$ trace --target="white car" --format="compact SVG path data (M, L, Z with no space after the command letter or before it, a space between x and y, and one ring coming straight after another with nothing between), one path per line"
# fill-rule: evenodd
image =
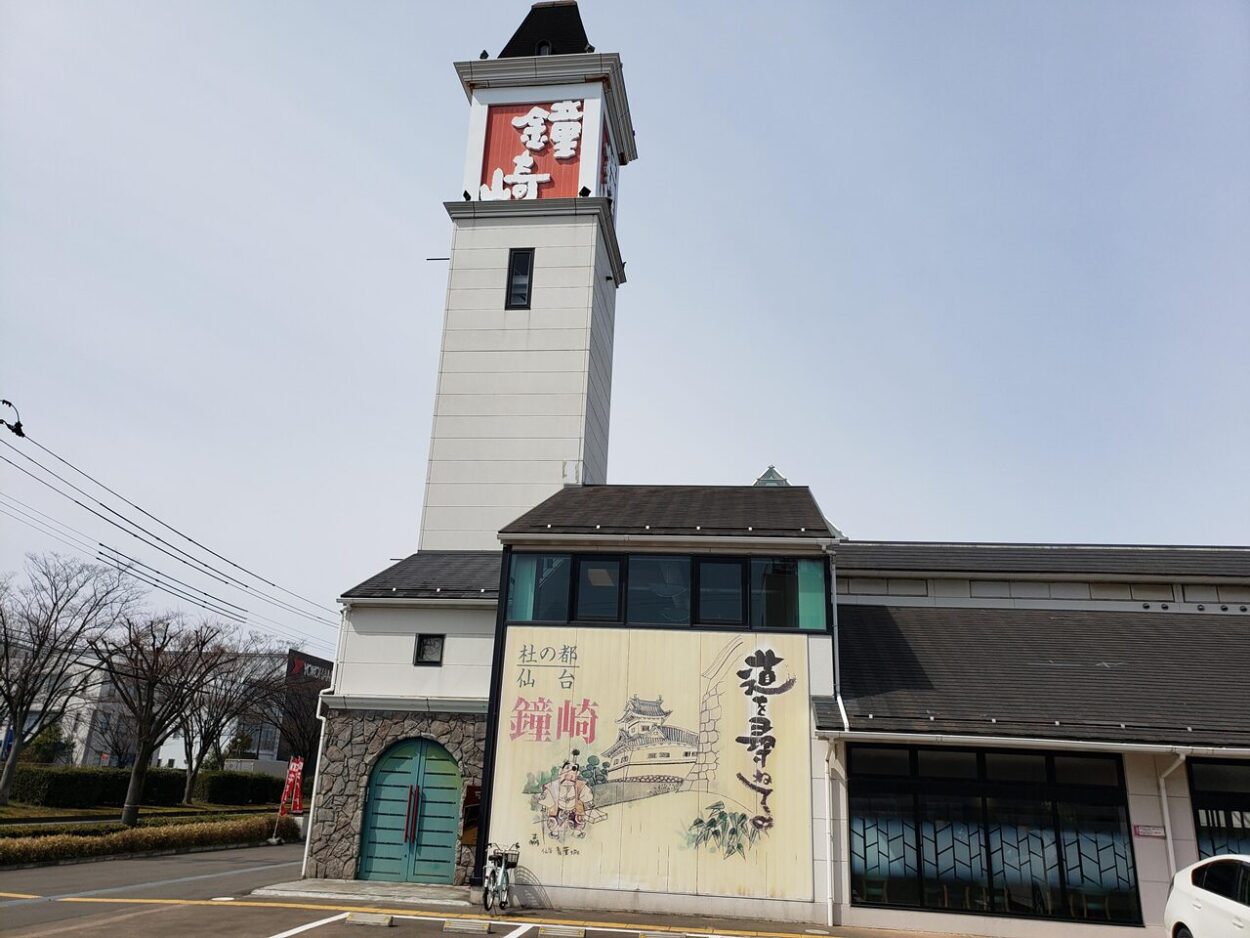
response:
M1250 855L1225 855L1206 859L1179 871L1173 879L1165 911L1164 919L1169 938L1250 938Z

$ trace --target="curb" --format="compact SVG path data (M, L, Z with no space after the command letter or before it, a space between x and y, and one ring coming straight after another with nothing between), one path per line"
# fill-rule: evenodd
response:
M270 846L267 841L214 845L206 845L129 853L101 855L88 857L64 858L57 860L17 864L0 865L0 871L10 871L108 861L149 858L176 855ZM300 841L290 841L297 844Z
M101 822L117 821L121 810L119 807L109 814L49 816L30 818L0 818L0 828L7 826L37 826L45 824L81 823L87 824ZM171 813L140 815L145 818L189 818L219 814L236 814L241 817L247 817L255 815L276 812L276 807L267 807L262 809L243 810L235 812L201 812Z
M312 889L274 889L270 887L261 887L251 891L250 895L274 898L311 898L358 902L397 902L414 905L465 908L472 908L475 904L467 900L451 899L410 899L391 896L379 897L360 895L352 895Z

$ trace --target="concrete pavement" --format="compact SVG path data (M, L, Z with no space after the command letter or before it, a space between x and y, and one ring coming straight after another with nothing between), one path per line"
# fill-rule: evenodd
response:
M444 922L484 921L488 918L478 908L393 901L343 889L332 898L256 895L252 891L289 883L299 875L302 845L274 846L0 872L0 934L7 938L73 938L111 931L137 938L194 938L227 934L234 938L361 938L361 928L347 924L346 918L352 911L376 911L395 917L390 938L442 938ZM639 915L624 913L562 913L549 910L522 910L490 918L490 933L501 938L538 938L541 924L563 924L585 929L585 938L635 938L642 930L699 936L719 935L743 938L926 938L919 932L904 933L705 918ZM307 890L318 881L305 881L292 887Z

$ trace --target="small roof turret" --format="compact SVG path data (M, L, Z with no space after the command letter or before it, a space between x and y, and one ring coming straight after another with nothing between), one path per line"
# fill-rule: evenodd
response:
M550 0L544 2L535 3L512 37L500 53L499 58L529 57L533 56L578 54L594 51L588 40L580 15L576 0Z
M770 486L774 487L789 486L790 484L787 479L778 472L773 465L769 465L767 469L754 483L755 486L765 487Z

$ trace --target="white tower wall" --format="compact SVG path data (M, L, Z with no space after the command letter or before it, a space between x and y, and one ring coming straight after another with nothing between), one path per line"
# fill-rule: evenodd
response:
M567 484L606 482L616 282L619 265L606 211L532 216L478 216L471 208L451 205L454 229L441 356L420 543L420 550L497 549L497 530ZM534 248L531 309L504 309L510 248ZM504 214L508 204L474 203Z

